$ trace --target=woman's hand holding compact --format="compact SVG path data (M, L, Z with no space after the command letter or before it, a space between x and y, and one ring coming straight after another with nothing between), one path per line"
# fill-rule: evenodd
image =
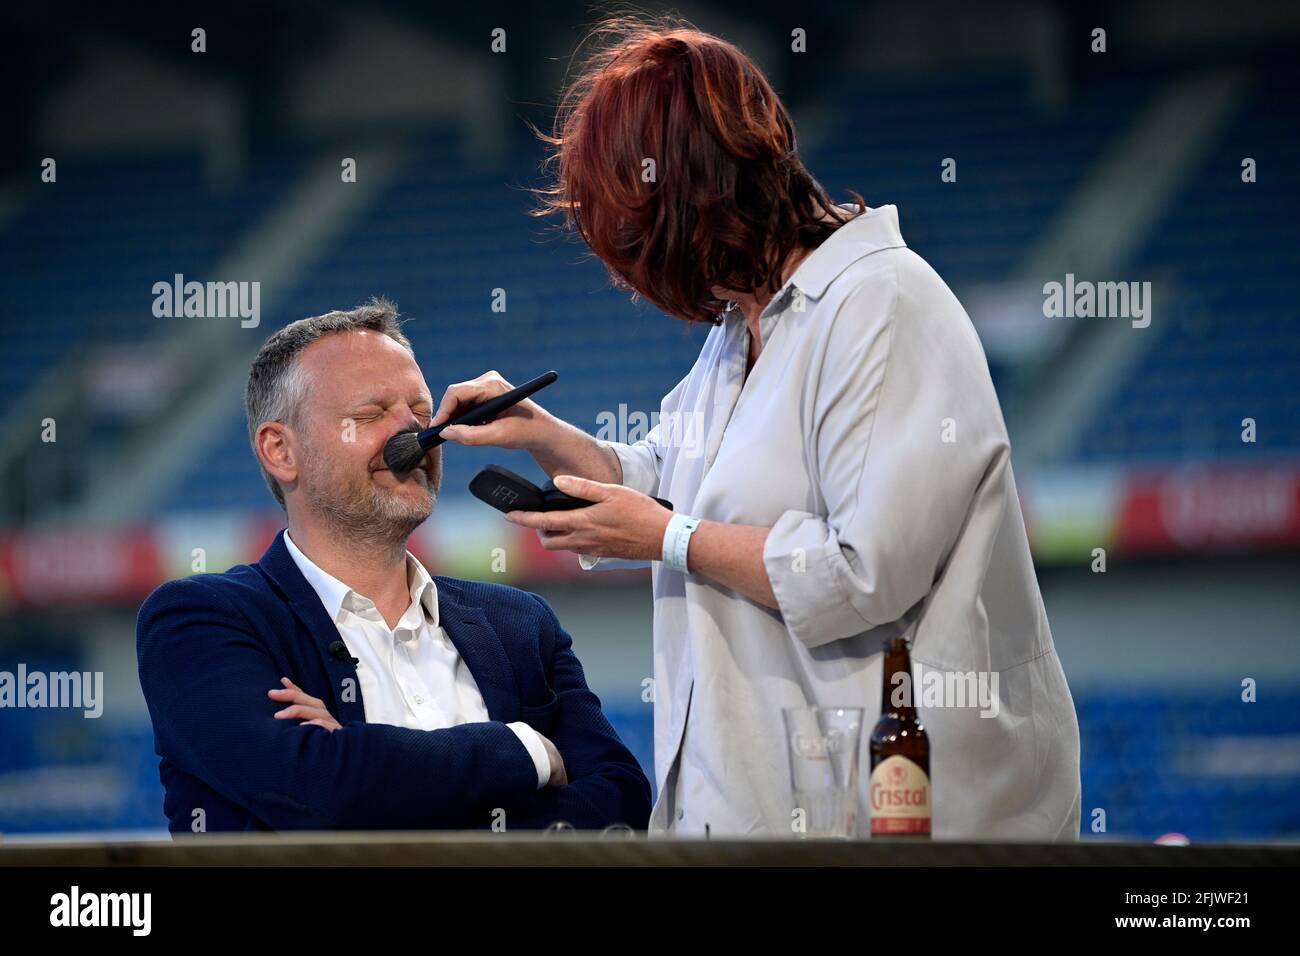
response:
M569 475L558 475L553 479L557 489L569 495L596 502L590 506L567 511L536 512L512 511L504 517L513 523L538 530L542 546L548 550L567 550L591 556L640 560L657 560L661 558L665 530L673 513L648 496L625 486L594 481Z

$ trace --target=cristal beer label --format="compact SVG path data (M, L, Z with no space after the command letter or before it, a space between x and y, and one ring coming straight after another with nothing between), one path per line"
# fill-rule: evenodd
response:
M893 755L880 762L871 773L870 783L871 833L884 835L930 834L931 816L930 783L926 773L914 762L903 756Z

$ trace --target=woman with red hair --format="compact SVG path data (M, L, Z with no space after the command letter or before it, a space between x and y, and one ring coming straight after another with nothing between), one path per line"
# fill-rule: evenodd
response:
M596 503L568 513L510 513L511 521L539 530L545 548L577 551L585 568L610 558L653 561L655 769L659 792L650 829L681 834L790 835L801 819L792 802L782 709L803 706L862 706L867 731L880 713L883 639L905 635L918 670L944 675L939 694L915 699L930 737L933 832L938 837L1075 839L1080 823L1079 743L1075 711L1041 602L1011 468L1007 434L979 340L959 301L901 237L896 207L834 204L799 159L791 117L764 75L736 46L680 23L616 20L596 29L596 49L562 99L551 144L552 186L542 191L542 213L558 212L606 265L614 281L653 302L673 319L712 326L696 363L662 402L659 425L635 444L599 441L527 400L490 424L443 432L453 442L527 449L563 491ZM448 389L433 423L511 387L492 372ZM954 675L993 693L953 700ZM859 785L858 828L864 831L871 807ZM672 514L651 496L674 502Z

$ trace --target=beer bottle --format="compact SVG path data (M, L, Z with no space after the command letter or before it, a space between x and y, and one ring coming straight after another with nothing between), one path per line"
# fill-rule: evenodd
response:
M885 639L882 678L881 713L869 739L871 771L869 789L871 832L873 836L911 836L927 838L931 835L931 800L929 770L929 739L916 713L908 645L903 637Z

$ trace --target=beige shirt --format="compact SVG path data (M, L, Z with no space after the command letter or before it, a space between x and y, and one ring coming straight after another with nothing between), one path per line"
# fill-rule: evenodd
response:
M793 806L781 708L804 705L865 707L859 783L858 832L867 834L868 735L879 714L883 637L901 632L911 640L919 713L930 737L934 836L941 838L1077 839L1080 822L1079 738L1075 711L1041 601L1011 468L1008 437L981 345L963 308L937 274L902 241L895 206L883 206L853 220L807 257L760 317L762 353L745 381L749 330L737 310L712 329L693 368L663 401L658 426L636 444L609 443L621 461L624 485L673 501L677 511L704 519L772 528L762 556L781 610L773 611L700 575L678 573L653 562L655 771L659 792L650 829L683 834L789 835ZM990 706L959 705L952 692L926 700L922 670L985 681Z

